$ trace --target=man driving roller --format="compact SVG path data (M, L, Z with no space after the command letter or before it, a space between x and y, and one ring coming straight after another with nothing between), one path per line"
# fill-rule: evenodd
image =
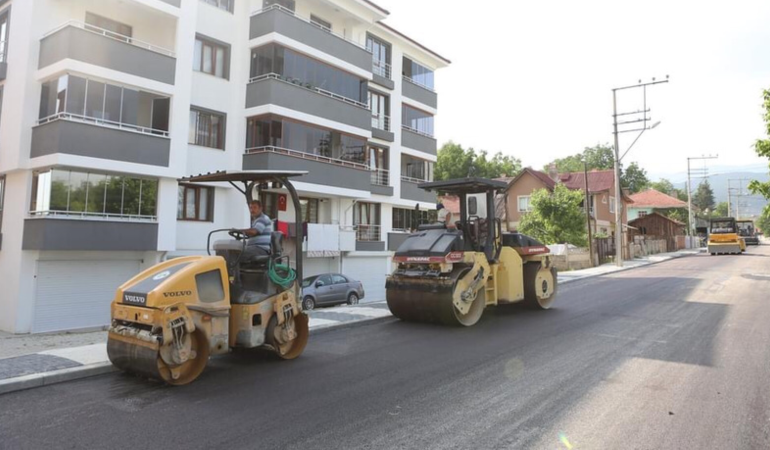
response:
M249 203L249 207L251 219L251 228L241 230L245 235L250 236L244 254L244 259L248 260L258 256L269 255L270 249L271 235L273 231L273 222L262 210L262 203L258 200L254 200Z

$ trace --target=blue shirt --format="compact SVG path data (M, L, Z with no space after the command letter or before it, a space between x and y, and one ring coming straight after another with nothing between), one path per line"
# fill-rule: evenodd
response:
M256 236L249 238L248 243L249 246L255 245L269 251L270 247L271 235L273 231L273 221L265 214L263 213L252 219L251 228L256 230L258 234Z

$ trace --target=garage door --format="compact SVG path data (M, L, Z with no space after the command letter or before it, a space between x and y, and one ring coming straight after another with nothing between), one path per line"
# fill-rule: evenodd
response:
M389 266L387 257L345 257L343 263L343 272L345 275L362 282L365 290L365 301L372 301L385 300L385 279L389 272Z
M38 261L35 295L35 308L32 332L36 333L108 326L110 318L110 304L118 286L137 274L140 268L140 261Z

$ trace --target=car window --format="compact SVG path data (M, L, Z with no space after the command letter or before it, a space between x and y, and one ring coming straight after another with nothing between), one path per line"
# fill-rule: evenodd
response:
M348 283L348 281L345 277L341 275L336 274L332 276L332 281L333 279L334 284L344 284Z
M332 283L331 277L328 275L321 275L318 280L325 286L331 285Z
M314 277L309 277L304 279L302 283L302 287L308 287L313 284L313 283L318 277L316 276L312 276Z

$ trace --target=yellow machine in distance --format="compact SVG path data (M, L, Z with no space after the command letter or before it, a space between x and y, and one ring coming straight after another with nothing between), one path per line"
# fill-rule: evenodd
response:
M108 334L108 357L115 366L126 371L160 379L170 384L181 385L194 381L203 371L211 355L227 353L233 348L267 348L283 359L294 359L302 353L308 340L308 318L301 309L302 257L295 257L296 270L292 270L289 257L283 254L281 233L272 233L270 253L246 260L244 256L247 236L239 230L214 230L209 235L209 244L213 233L227 231L235 240L216 241L213 246L217 256L193 256L171 259L144 271L118 288L111 307L112 322ZM300 171L248 171L244 172L220 172L186 178L180 181L199 183L228 182L243 192L249 202L256 187L272 183L286 187L297 211L297 223L301 223L301 209L298 195L288 178L306 174ZM297 240L302 243L302 228L297 228Z
M739 236L736 221L733 217L727 218L715 218L710 220L708 243L708 251L711 255L724 254L740 254L746 250L746 244L744 239Z

